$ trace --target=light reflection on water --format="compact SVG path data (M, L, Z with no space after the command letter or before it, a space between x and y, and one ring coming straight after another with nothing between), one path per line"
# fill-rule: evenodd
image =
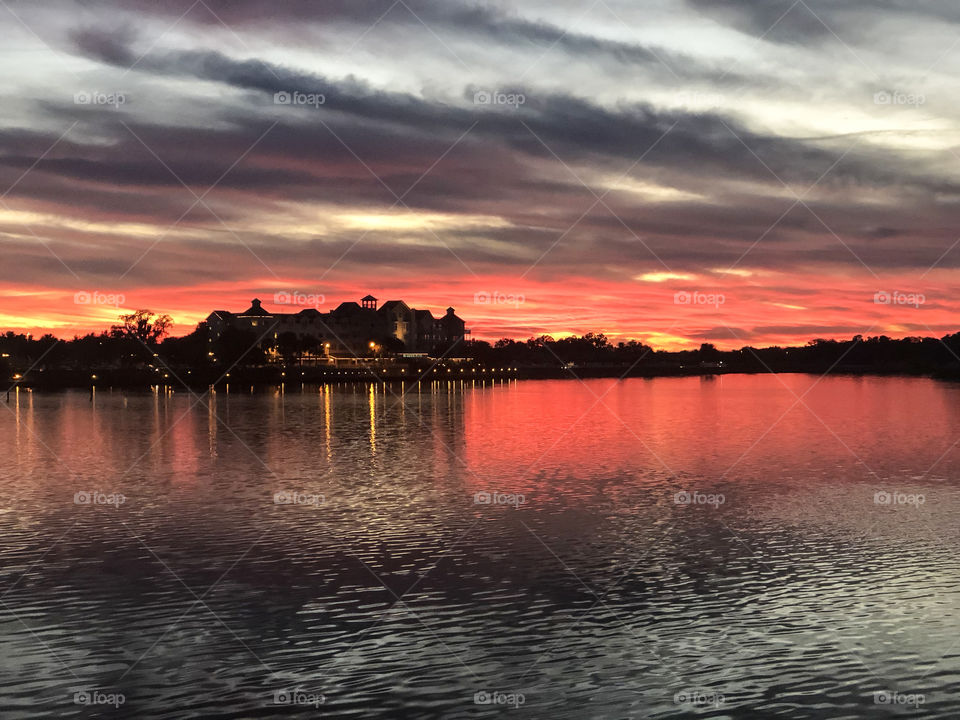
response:
M2 705L8 717L316 717L313 705L274 705L274 693L299 689L298 702L323 695L326 717L486 717L505 712L552 718L957 716L960 699L954 688L960 666L956 480L960 457L960 387L921 379L794 376L430 384L405 388L369 385L210 394L199 399L187 393L14 393L0 417L4 451L0 462ZM97 688L126 695L120 710L74 705L73 692ZM78 490L126 497L121 505L74 504ZM473 701L479 691L525 701L517 711ZM714 505L675 502L681 492L714 498ZM897 691L892 703L875 705L874 692Z

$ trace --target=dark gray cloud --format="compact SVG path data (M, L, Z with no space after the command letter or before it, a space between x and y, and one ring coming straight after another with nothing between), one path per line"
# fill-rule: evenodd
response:
M735 28L749 35L776 42L800 45L811 42L833 42L838 40L859 45L871 37L873 28L884 21L899 20L906 27L911 20L955 23L960 21L960 8L954 3L938 0L919 2L906 0L686 0L688 5L703 14Z
M488 6L442 0L411 0L400 5L392 0L325 1L291 0L268 7L256 0L247 0L209 6L212 10L187 2L153 2L117 3L105 0L93 4L102 9L136 10L137 14L151 14L217 28L226 25L239 31L273 29L288 33L303 33L308 28L319 30L332 27L353 26L358 37L376 26L436 29L440 43L444 34L452 42L457 38L476 43L492 43L499 47L529 49L543 53L548 51L583 61L600 60L644 68L656 74L679 80L694 80L731 86L758 83L770 85L775 79L733 71L729 62L713 65L696 60L693 55L645 45L608 39L580 33L573 24L563 26L540 20L532 20ZM104 54L119 64L130 65L136 58L121 53L122 47L109 45L102 47ZM89 50L104 39L80 34L79 43Z
M929 226L921 235L905 221L902 208L818 197L796 206L789 195L761 202L752 194L725 194L723 203L690 201L649 204L621 192L611 192L568 233L568 229L596 202L596 196L583 186L521 125L531 143L498 116L489 128L483 120L443 163L418 182L418 178L449 148L460 123L476 116L471 109L441 108L410 98L403 102L366 97L356 102L342 92L338 95L367 123L397 105L411 106L403 123L394 114L372 131L351 113L330 113L328 127L309 122L312 111L297 112L282 108L278 127L266 135L244 162L226 174L206 202L215 203L221 219L231 221L252 211L281 212L280 203L316 200L347 206L390 206L396 199L384 185L400 195L416 183L403 202L413 209L453 213L495 215L508 219L514 227L481 231L490 245L478 245L476 231L450 232L449 241L469 245L458 250L467 262L489 262L496 246L502 259L510 260L509 246L525 248L513 257L528 262L556 244L545 267L579 266L585 246L597 262L628 258L637 262L662 261L670 266L733 265L754 242L763 239L751 253L751 263L777 267L787 255L803 263L862 261L872 268L929 266L953 243L952 206L922 205ZM17 195L44 206L72 206L79 215L171 223L187 210L194 197L180 185L180 179L200 195L275 122L256 113L242 115L233 110L224 129L208 130L152 124L106 111L97 116L97 127L116 138L110 145L62 141L53 152L36 159L57 138L39 133L13 132L0 136L0 177L11 182L33 164L33 170L18 184ZM635 115L616 116L582 102L567 104L583 115L580 123L568 109L564 120L527 115L528 124L560 152L582 158L574 149L587 141L568 137L572 127L590 127L591 111L609 123L597 137L595 155L615 132L625 134L616 121L638 128ZM687 180L697 163L686 158L685 136L664 138L664 153L654 153L635 175ZM759 182L771 177L748 152L730 147L731 159L715 154L723 172ZM187 216L187 221L215 226L220 222L201 206ZM420 132L419 118L435 111L430 135ZM605 162L623 168L626 162L607 146ZM231 195L250 192L241 204L229 203ZM848 183L842 166L835 187ZM943 264L951 267L958 258L948 255ZM543 215L544 207L557 208L552 215ZM357 160L364 157L372 173ZM553 178L543 181L545 167Z
M795 0L687 0L691 7L711 17L728 24L749 35L798 44L830 35L830 29L807 7ZM833 18L832 14L827 17Z
M645 104L630 104L611 109L572 95L541 93L525 88L505 89L525 93L526 103L514 112L492 112L476 108L429 101L407 94L379 91L357 80L336 80L320 74L299 72L261 61L237 61L217 52L155 53L141 59L138 67L151 72L202 79L262 93L262 103L267 103L278 90L324 93L327 111L352 115L351 121L406 128L410 134L444 133L453 140L476 122L474 134L493 138L527 154L548 158L552 151L571 161L595 155L617 158L637 158L657 142L646 163L763 181L779 178L789 183L811 184L819 179L852 143L851 138L799 139L757 133L732 116L659 110ZM956 193L960 188L953 182L916 172L925 163L922 156L899 156L862 147L848 153L843 164L833 169L827 182L875 185L917 185L929 191ZM77 39L78 47L99 60L124 67L136 57L120 37L85 32ZM464 99L471 100L476 87L465 88ZM300 122L309 123L312 117L305 112L299 114ZM338 119L314 115L329 124L336 125Z

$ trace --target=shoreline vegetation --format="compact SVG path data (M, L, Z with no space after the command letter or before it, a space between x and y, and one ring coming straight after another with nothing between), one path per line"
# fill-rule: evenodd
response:
M546 335L521 341L503 339L493 343L471 339L425 353L406 353L390 338L370 342L366 353L334 356L294 335L265 338L238 331L212 340L202 322L189 336L166 337L171 318L144 310L125 316L110 331L62 340L48 334L38 338L10 332L0 335L0 374L9 388L65 389L70 388L238 387L356 382L590 378L711 376L724 374L795 373L923 376L960 381L960 332L940 338L918 337L894 339L884 336L856 336L847 340L814 339L802 346L721 350L706 342L696 349L677 351L656 350L638 341L614 343L600 333L556 339Z

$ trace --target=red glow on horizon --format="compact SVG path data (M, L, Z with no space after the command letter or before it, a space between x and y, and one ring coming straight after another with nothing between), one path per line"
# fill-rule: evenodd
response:
M956 332L960 294L946 280L935 286L930 278L926 292L912 291L909 277L887 280L879 291L894 294L891 304L876 303L877 281L846 278L768 273L761 279L732 276L705 276L690 280L617 282L570 278L548 282L505 276L463 277L432 281L414 280L382 286L322 283L293 279L283 284L262 278L197 286L73 290L25 285L6 289L0 317L0 330L69 337L109 329L121 313L143 308L174 317L173 335L186 335L213 310L243 311L258 296L269 311L293 313L310 306L328 312L344 301L356 301L369 292L380 300L401 299L412 307L429 309L438 317L451 305L472 331L471 338L492 341L505 337L521 340L542 335L562 336L601 331L613 341L637 339L658 349L683 349L708 341L725 350L750 346L801 345L814 338L848 339L854 335L940 336Z

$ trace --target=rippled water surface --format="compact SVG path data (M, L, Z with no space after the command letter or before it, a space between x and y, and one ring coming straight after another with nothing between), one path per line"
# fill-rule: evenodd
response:
M532 718L791 717L960 717L960 387L926 379L790 376L408 385L351 386L205 394L96 393L14 393L0 412L0 707L4 718L528 717ZM121 693L124 705L100 704Z

